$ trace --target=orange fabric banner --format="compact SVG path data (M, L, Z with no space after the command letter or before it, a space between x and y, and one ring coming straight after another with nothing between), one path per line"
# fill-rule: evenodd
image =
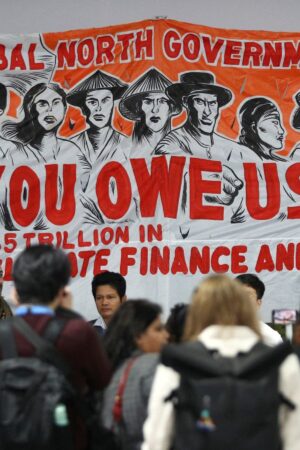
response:
M23 247L38 242L60 246L68 252L72 267L72 285L76 308L89 318L96 315L93 300L87 296L93 275L104 270L121 271L128 281L128 296L133 297L148 297L162 304L166 311L177 301L188 301L195 285L208 273L224 272L234 276L248 272L257 273L267 285L262 317L269 322L273 308L299 309L299 300L296 295L300 262L298 227L300 216L299 198L300 62L300 34L290 33L217 29L170 20L160 19L102 28L17 36L3 36L0 45L0 107L1 119L0 148L0 188L1 258L5 280L10 281L13 259Z

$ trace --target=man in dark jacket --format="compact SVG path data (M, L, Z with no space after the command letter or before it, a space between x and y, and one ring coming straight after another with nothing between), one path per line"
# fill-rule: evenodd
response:
M66 299L70 294L66 289L70 276L70 265L66 254L61 251L50 246L36 245L26 249L16 258L13 268L13 278L16 298L20 306L16 309L15 314L21 316L38 334L42 336L50 320L55 320L57 308L66 303ZM94 329L85 320L69 317L66 321L65 325L55 344L57 350L63 357L72 370L71 381L79 393L101 390L110 382L111 368L98 336ZM87 450L86 430L83 421L75 412L70 419L74 432L76 450ZM18 354L24 357L33 355L35 348L18 332L14 330Z

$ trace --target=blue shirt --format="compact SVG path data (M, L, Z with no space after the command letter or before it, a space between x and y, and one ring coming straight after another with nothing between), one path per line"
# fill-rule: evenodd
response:
M19 315L20 316L28 314L40 315L43 314L54 316L55 314L54 310L51 308L47 306L43 305L20 305L15 311L15 315Z

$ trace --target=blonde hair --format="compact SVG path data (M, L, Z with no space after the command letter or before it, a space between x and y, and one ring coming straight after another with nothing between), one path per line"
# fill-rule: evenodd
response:
M197 338L198 334L210 325L235 325L246 326L252 329L261 339L260 327L256 309L254 304L249 297L247 292L241 283L224 275L217 274L208 277L199 285L194 294L189 309L186 321L184 336L184 340L193 340Z

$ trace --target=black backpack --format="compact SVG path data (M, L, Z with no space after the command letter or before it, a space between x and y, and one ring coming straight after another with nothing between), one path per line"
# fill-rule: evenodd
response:
M281 443L278 420L278 411L280 404L284 401L290 408L295 407L289 400L283 399L278 389L279 365L292 351L289 343L284 343L272 348L260 343L256 344L248 353L240 354L235 357L223 357L217 352L210 352L199 342L194 342L178 345L169 345L162 352L162 363L173 368L180 373L180 386L164 401L173 401L175 409L175 431L174 450L277 450L281 449Z
M65 321L55 318L50 321L42 338L19 316L0 323L0 344L3 358L0 363L0 450L68 450L74 448L74 439L71 432L68 417L68 408L73 402L75 398L75 392L68 380L70 370L67 364L53 345L65 325ZM17 329L36 349L35 355L30 357L19 357L16 350L13 328Z

